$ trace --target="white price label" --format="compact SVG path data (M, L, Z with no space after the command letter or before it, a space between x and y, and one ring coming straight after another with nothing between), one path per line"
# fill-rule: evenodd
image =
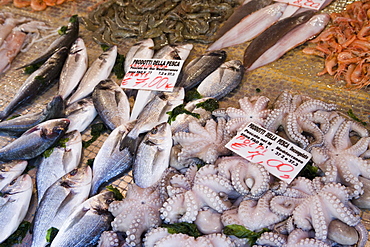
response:
M174 87L184 62L184 60L174 60L152 59L142 59L134 58L127 73L126 74L121 83L121 88L140 89L148 90L165 91L172 91Z
M252 162L261 164L274 176L289 183L293 180L311 158L311 154L292 143L277 135L254 123L250 123L229 142L226 145L227 148L248 160Z
M327 0L274 0L277 2L281 2L300 7L302 7L317 10L321 9L321 7L325 2Z

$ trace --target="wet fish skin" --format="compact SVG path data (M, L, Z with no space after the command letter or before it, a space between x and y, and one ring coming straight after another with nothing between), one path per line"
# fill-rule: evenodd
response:
M85 73L88 67L88 58L87 49L84 42L82 38L77 38L70 48L68 56L61 71L59 81L58 88L58 92L65 100L77 86L80 81Z
M271 26L254 39L248 46L244 52L243 61L244 66L246 69L250 67L264 52L270 48L289 32L296 27L305 23L315 14L316 10L308 10L303 12L292 15L294 16L287 17L277 22Z
M70 120L70 124L67 132L74 131L72 130L77 130L80 132L82 132L88 127L98 114L97 110L96 110L91 97L87 97L77 101L66 107L65 113L66 117Z
M246 3L241 5L235 9L233 13L222 25L216 32L214 36L215 40L216 40L222 36L228 31L232 28L238 23L245 17L260 9L265 7L273 2L273 0L251 0Z
M199 86L197 87L197 91L204 97L210 97L219 100L225 96L238 86L241 82L245 71L244 67L241 61L237 60L231 60L224 63L201 82Z
M0 57L2 58L0 61L0 74L5 72L9 69L12 62L18 54L23 46L24 42L26 39L27 34L18 30L12 30L12 31L6 38L0 47ZM1 39L0 42L1 44Z
M119 85L110 79L106 79L101 81L94 89L92 95L92 99L96 110L103 121L108 128L112 130L123 124L128 124L130 116L130 104L127 95Z
M161 49L154 53L153 58L154 59L158 59L177 60L186 60L190 53L194 45L190 44L183 44L175 45L177 44L173 45L167 45L161 48Z
M108 78L111 72L116 60L117 54L117 46L113 46L101 54L91 65L87 70L80 82L76 90L70 97L67 101L67 106L81 99L90 95L93 91L95 87L100 81Z
M18 90L16 94L6 107L0 113L0 120L3 120L7 117L18 107L24 103L36 97L45 89L50 86L59 75L62 68L64 62L67 56L68 50L65 46L56 52L38 69L29 76Z
M13 135L20 135L29 129L33 127L42 122L52 119L60 118L64 117L64 103L62 97L59 95L53 98L41 112L33 113L24 115L11 119L0 122L0 132L7 133Z
M90 196L94 195L98 193L103 184L110 182L116 178L122 176L126 172L132 167L133 159L132 155L127 148L126 148L121 151L119 150L121 141L127 134L127 129L125 125L121 125L114 129L107 138L102 145L95 158L93 164L93 175L92 186Z
M183 69L181 78L177 81L176 86L180 87L184 87L185 90L189 90L195 87L205 78L211 73L218 68L221 64L225 62L227 55L224 50L217 50L215 51L207 52L189 62L189 64Z
M82 138L80 133L77 129L64 135L62 138L67 140L66 141L64 146L54 147L52 153L47 157L42 156L38 157L34 164L37 168L36 175L36 181L38 202L40 202L46 190L55 182L60 178L74 169L77 168L80 162L82 153Z
M37 58L29 63L25 64L18 69L24 68L28 66L37 64L41 62L43 62L49 59L52 55L65 47L68 51L69 50L73 42L77 39L79 32L79 21L77 17L72 16L69 21L65 34L61 35L51 43L49 47Z
M30 203L32 195L33 186L32 179L28 174L25 174L20 176L11 184L7 186L1 191L0 202L0 218L2 219L0 222L0 243L7 239L12 233L16 231L20 224L26 216Z
M127 73L132 62L134 58L150 59L153 57L154 53L154 49L152 49L154 46L154 41L151 39L146 39L141 41L140 41L133 45L129 50L126 55L125 61L124 64L124 71Z
M209 51L221 49L243 43L252 40L270 26L274 24L282 15L288 4L284 3L277 2L267 6L245 17L241 21L228 31L224 35L218 39L210 46L206 49Z
M135 153L139 140L139 135L147 132L153 129L157 125L164 122L167 122L169 116L168 116L167 112L170 111L177 106L183 103L183 101L185 94L183 87L175 87L173 92L159 92L153 91L151 100L147 103L143 110L139 115L136 123L131 130L125 137L122 141L120 145L120 150L123 150L124 148L128 148L133 155Z
M90 166L82 166L82 167L74 169L72 171L60 178L47 189L36 210L33 224L32 237L32 247L41 247L47 245L46 236L47 230L52 227L59 229L75 208L87 199L91 186L92 172Z
M145 135L142 141L139 145L135 158L133 166L133 175L135 183L142 188L146 188L151 186L158 182L162 176L164 172L169 165L170 156L172 144L172 134L170 125L166 122L164 122L156 126L149 132Z
M47 149L56 143L63 136L67 129L70 121L67 119L63 118L61 119L57 119L49 120L39 124L23 133L21 136L6 146L0 149L0 162L6 162L14 160L28 160L36 157L41 154Z
M325 28L331 17L327 14L322 13L314 15L309 21L295 28L278 41L277 43L262 54L247 70L250 71L270 63L278 59L288 51L301 44L305 42L319 33Z
M77 247L87 247L96 245L102 232L111 228L110 224L114 218L108 210L109 204L114 201L113 192L106 191L93 196L88 199L77 207L67 219L52 242L50 247L68 247L72 246Z
M0 191L5 187L11 183L11 182L22 174L26 167L27 167L28 163L27 161L15 160L17 161L13 161L2 164L0 164Z

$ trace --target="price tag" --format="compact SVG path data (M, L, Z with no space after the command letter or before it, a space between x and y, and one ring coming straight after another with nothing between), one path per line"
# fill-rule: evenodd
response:
M227 148L248 160L252 162L261 164L273 175L280 179L290 183L311 158L311 154L290 142L275 134L254 123L250 123L244 130L238 133L231 141L226 144Z
M134 58L127 73L126 74L121 83L121 88L140 89L148 90L165 91L172 91L174 87L184 62L184 60L174 60L152 59L144 59Z
M296 6L301 7L317 10L320 10L322 5L324 4L326 0L275 0L276 2L280 2L287 3L287 4Z

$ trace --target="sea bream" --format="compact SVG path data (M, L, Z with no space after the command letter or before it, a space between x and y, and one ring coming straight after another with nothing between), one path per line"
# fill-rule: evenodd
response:
M133 167L133 177L136 185L142 188L146 188L151 186L158 182L162 176L164 171L168 168L169 164L170 156L172 145L172 134L170 125L166 122L164 122L156 126L150 131L145 135L142 141L139 145L135 157Z
M60 118L64 117L64 103L62 97L59 95L53 98L46 106L41 112L32 113L23 115L7 120L0 122L0 133L7 133L11 135L20 135L29 129L33 127L42 122L52 119Z
M26 168L28 164L28 162L24 160L16 160L14 161L9 162L2 164L0 164L0 191L5 187L11 183L11 182L22 174Z
M138 117L136 123L129 133L125 137L122 141L120 145L120 150L123 150L124 148L128 148L133 155L135 153L137 146L139 142L139 135L147 132L151 130L160 123L167 122L169 116L166 112L170 111L177 106L183 103L184 98L185 94L184 89L180 87L175 87L173 92L152 91L152 96L150 101L146 105L143 110Z
M36 157L41 154L47 149L59 141L59 139L63 136L67 129L69 124L69 120L64 118L58 119L49 120L39 124L32 128L28 130L24 133L18 138L4 147L0 149L0 162L6 162L14 160L28 160Z
M125 73L127 73L132 62L134 58L149 59L153 58L154 52L154 43L152 39L146 39L141 41L140 41L133 45L129 50L126 55L125 61L124 64L124 69Z
M80 132L76 130L66 133L62 138L62 145L58 145L52 148L50 155L43 155L37 158L37 159L33 164L37 167L36 176L37 197L39 202L47 189L56 181L60 178L74 169L77 168L80 162L82 154L82 138Z
M52 227L60 229L63 224L73 211L75 209L88 198L89 193L91 186L92 172L90 166L83 166L73 170L59 179L47 189L44 195L39 203L35 213L32 232L32 247L41 247L46 246L47 242L46 238L47 230Z
M190 53L194 45L190 44L176 44L174 45L167 45L163 47L154 53L153 58L153 59L157 59L176 60L186 60Z
M208 52L199 56L191 61L184 67L180 77L179 78L176 83L176 86L180 87L184 87L185 90L189 90L195 87L205 78L211 73L218 68L221 64L225 62L227 56L225 51L221 50L216 51Z
M113 217L108 210L109 204L114 201L113 192L109 191L105 191L91 197L77 207L65 221L63 225L59 229L59 231L51 244L51 247L82 247L95 246L98 242L100 236L103 231L110 229Z
M115 179L120 177L132 167L133 159L133 155L129 152L128 148L122 149L124 150L119 150L122 139L126 136L128 131L126 125L121 125L114 129L109 135L102 145L97 154L94 160L93 165L93 175L92 186L91 190L90 195L94 195L97 194L103 185L110 182Z
M90 95L93 91L95 87L99 82L108 78L111 72L116 60L117 54L117 46L113 46L101 54L91 65L87 70L80 82L76 90L70 97L67 101L67 106L81 99Z
M130 104L128 98L126 94L120 86L111 79L107 79L101 81L94 89L92 96L93 103L100 117L108 128L112 130L122 125L128 125L130 116Z
M9 236L17 230L20 224L24 219L28 211L32 195L33 187L32 178L27 174L25 174L20 176L10 184L4 188L0 192L0 219L1 217L0 226L0 243L4 242Z
M85 73L88 67L88 58L87 49L84 42L83 38L77 38L70 48L68 56L61 71L58 84L58 94L62 96L65 100L78 85L80 81Z
M219 100L225 96L238 86L241 82L244 74L244 67L241 61L237 60L231 60L224 63L201 82L197 88L197 91L204 97L210 97Z
M98 114L93 103L93 101L91 97L87 97L77 101L66 107L65 114L66 118L70 120L70 124L67 132L73 131L74 130L78 130L79 132L83 132L92 122Z
M279 2L267 6L245 17L237 24L217 40L209 47L207 49L208 51L217 50L243 43L252 40L265 30L276 22L282 15L288 4Z
M33 99L40 95L42 91L49 87L59 75L65 60L67 56L68 50L65 46L56 52L39 68L35 71L29 76L18 90L16 94L6 107L0 113L0 120L3 120L7 117L18 107L24 103Z
M79 30L79 22L78 17L79 16L75 15L70 18L65 32L52 42L48 48L44 51L42 53L39 57L29 63L26 64L19 68L23 68L28 66L37 64L43 62L44 62L49 59L52 55L58 51L63 48L65 48L69 50L73 42L78 38ZM63 63L59 65L63 66Z

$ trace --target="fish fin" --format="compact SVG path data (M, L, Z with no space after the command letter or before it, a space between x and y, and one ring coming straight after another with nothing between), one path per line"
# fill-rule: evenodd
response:
M136 152L139 141L138 143L138 136L137 138L133 138L127 135L120 141L120 145L119 150L121 151L125 149L126 148L128 148L129 151L133 157Z

